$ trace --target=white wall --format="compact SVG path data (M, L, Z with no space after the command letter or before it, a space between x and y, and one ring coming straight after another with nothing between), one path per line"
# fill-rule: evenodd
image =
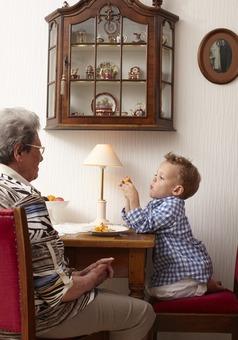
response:
M186 203L188 215L192 224L195 235L206 243L213 260L216 277L222 280L225 285L232 288L234 260L238 234L236 206L238 201L237 187L238 181L236 174L238 162L237 144L238 140L237 103L238 79L226 85L216 85L206 80L199 70L197 62L197 52L199 44L204 35L214 28L225 27L237 32L237 22L238 4L237 0L164 0L164 8L180 16L180 20L177 26L175 90L175 126L178 132L62 131L41 131L42 144L46 146L45 158L40 170L40 175L35 184L44 194L56 194L70 200L71 220L89 221L95 217L95 207L98 194L98 185L99 181L97 169L82 166L83 160L96 143L111 143L125 166L121 169L107 169L105 195L107 202L107 215L114 222L120 222L120 209L123 203L122 196L116 185L123 175L130 175L136 184L141 195L141 204L145 205L148 200L148 187L153 174L165 153L171 150L192 159L202 173L202 182L198 193ZM40 113L43 128L45 123L48 26L43 18L57 8L62 6L63 0L10 0L6 1L0 0L0 40L1 44L0 61L1 90L0 95L0 106L22 106ZM204 339L201 337L187 337L180 335L177 339ZM160 336L160 340L173 338L169 336ZM151 0L143 0L150 6ZM222 335L220 339L228 339ZM77 2L71 1L70 6Z

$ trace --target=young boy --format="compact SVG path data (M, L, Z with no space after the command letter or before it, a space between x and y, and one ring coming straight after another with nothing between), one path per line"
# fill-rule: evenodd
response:
M150 195L152 199L144 210L140 207L138 191L128 177L122 180L120 185L125 197L126 201L125 207L122 211L122 216L127 225L140 233L156 233L155 244L153 255L153 272L148 293L152 296L162 299L172 299L191 296L199 296L208 291L215 291L223 288L220 284L211 279L213 270L211 259L203 243L194 238L192 232L189 222L185 214L185 204L184 200L194 195L199 187L200 179L200 175L197 169L190 161L183 157L168 152L159 168L150 187Z

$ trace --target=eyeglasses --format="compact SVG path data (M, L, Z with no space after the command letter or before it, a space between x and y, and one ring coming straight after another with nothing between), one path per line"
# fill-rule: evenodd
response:
M42 156L44 154L45 148L44 146L39 146L31 144L26 144L24 145L29 146L39 149L39 150Z

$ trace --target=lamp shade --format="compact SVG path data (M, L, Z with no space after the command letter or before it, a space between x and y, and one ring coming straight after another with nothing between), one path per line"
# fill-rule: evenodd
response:
M114 151L111 145L109 144L97 144L88 155L83 164L86 165L92 166L109 167L120 167L123 165L122 164L117 156Z

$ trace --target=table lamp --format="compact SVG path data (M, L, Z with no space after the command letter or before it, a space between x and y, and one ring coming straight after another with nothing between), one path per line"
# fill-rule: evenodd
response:
M110 222L106 218L106 201L104 198L104 171L106 167L121 167L122 165L119 159L113 150L112 146L109 144L97 144L88 155L83 164L90 166L98 166L100 169L100 196L97 202L97 215L96 220L91 224L98 225L102 223L107 224Z

